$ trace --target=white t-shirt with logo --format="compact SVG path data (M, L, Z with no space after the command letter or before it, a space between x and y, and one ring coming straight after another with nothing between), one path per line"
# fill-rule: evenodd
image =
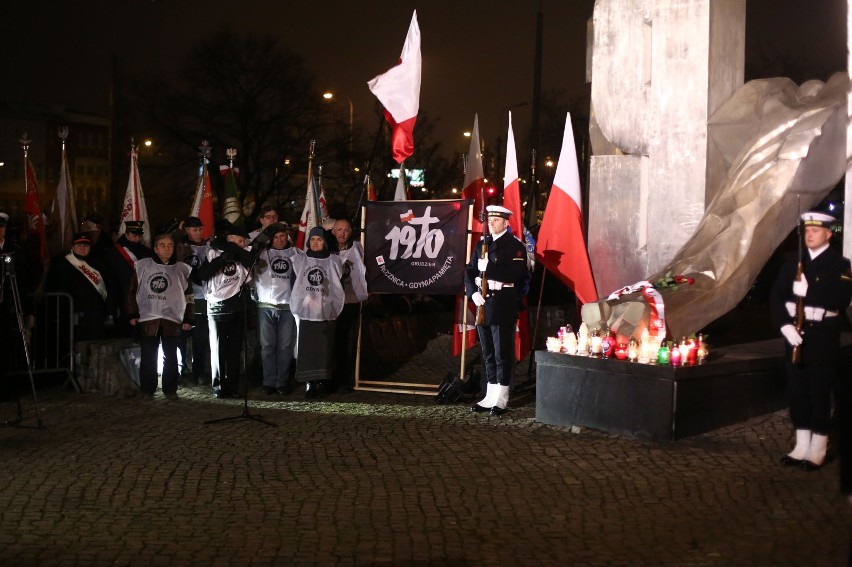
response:
M164 319L178 323L182 323L187 303L185 292L188 286L191 267L181 261L171 265L166 265L155 262L153 258L144 258L136 261L135 267L138 283L136 298L139 311L139 322L157 319Z
M290 299L290 307L294 315L301 319L312 321L327 321L337 319L344 306L344 293L342 281L344 259L334 253L327 258L318 258L310 257L305 254L295 254L293 258L294 277Z

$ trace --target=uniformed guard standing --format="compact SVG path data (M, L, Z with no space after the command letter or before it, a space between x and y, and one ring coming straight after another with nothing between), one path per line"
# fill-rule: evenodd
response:
M837 377L840 357L840 336L843 313L852 298L852 278L850 274L850 262L829 245L834 217L820 212L809 212L802 215L806 250L801 258L790 257L783 265L771 293L770 306L774 323L778 325L787 342L787 363L790 416L796 431L796 444L792 451L781 458L781 464L809 470L819 469L825 461L831 417L831 398L832 388ZM799 299L803 300L801 332L795 326ZM792 362L792 353L794 346L801 349L799 362ZM802 277L796 277L798 263L802 262Z
M470 408L478 413L488 412L492 415L499 415L505 412L508 402L510 381L513 371L515 330L518 316L518 296L515 287L528 274L525 246L507 230L512 211L504 207L494 205L486 207L490 235L477 243L470 261L465 270L465 286L467 296L479 307L484 307L485 315L484 324L477 324L483 362L488 383L485 398ZM484 274L487 291L483 297L481 276ZM487 246L487 253L483 259L483 246Z

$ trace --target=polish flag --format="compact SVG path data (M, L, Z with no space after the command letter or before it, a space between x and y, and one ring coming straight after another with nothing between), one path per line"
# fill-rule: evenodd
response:
M377 76L368 82L368 87L383 105L385 118L393 129L392 140L392 150L395 161L400 164L414 152L413 131L419 109L419 100L422 66L420 44L420 33L415 9L398 64L383 74Z
M466 199L474 200L472 228L471 251L484 232L480 218L484 211L485 204L483 200L484 187L485 183L478 123L478 115L475 115L474 124L471 136L470 147L467 156L462 195Z
M195 196L190 215L199 218L203 224L202 234L204 239L212 238L214 231L214 212L212 196L212 188L208 170L205 159L205 163L202 166L201 176L199 178Z
M138 154L136 146L131 146L130 159L130 168L128 182L120 216L119 236L124 234L126 231L125 221L144 221L142 242L147 246L150 246L151 238L151 231L144 196L141 185L137 161Z
M511 112L509 112L509 124L507 137L506 158L504 178L504 195L503 206L512 211L509 221L509 225L512 230L514 236L524 243L524 235L522 221L522 211L520 197L518 168L515 142L512 125ZM516 326L515 349L516 359L520 361L529 353L529 323L526 310L519 312L519 316ZM519 298L525 306L527 300L525 296Z
M580 189L580 181L570 114L569 112L566 122L562 147L550 194L538 236L536 254L545 267L572 289L580 302L584 303L595 302L598 298L584 238L582 204Z

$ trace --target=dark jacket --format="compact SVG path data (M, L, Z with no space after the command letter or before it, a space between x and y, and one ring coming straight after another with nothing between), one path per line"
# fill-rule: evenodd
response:
M482 252L483 243L488 244L488 265L485 273L486 279L511 285L500 290L490 290L486 298L485 311L486 325L514 325L518 316L518 293L515 286L523 285L528 275L525 246L509 232L494 241L490 235L477 243L470 262L465 269L465 286L466 294L469 298L480 289L474 281L480 274L477 265Z
M806 319L803 326L802 363L817 361L824 363L837 362L840 352L840 335L846 309L852 298L852 274L850 274L850 261L833 248L829 247L812 261L807 251L804 252L803 272L808 283L807 295L804 299L805 306L824 310L828 313L836 313L836 316L823 316L821 321ZM785 260L770 294L770 306L773 323L779 328L787 324L795 324L795 317L790 315L787 303L797 304L798 297L792 293L792 285L795 278L798 263L796 255L792 255ZM787 344L788 351L791 347Z

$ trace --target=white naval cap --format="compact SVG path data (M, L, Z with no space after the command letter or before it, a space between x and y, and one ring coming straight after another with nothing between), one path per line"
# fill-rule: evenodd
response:
M801 215L801 217L805 226L812 226L826 228L830 228L833 223L836 222L836 218L824 213L816 212L807 212Z
M512 214L513 214L511 210L505 207L497 205L490 205L485 208L489 217L494 216L500 217L505 219L509 219Z

